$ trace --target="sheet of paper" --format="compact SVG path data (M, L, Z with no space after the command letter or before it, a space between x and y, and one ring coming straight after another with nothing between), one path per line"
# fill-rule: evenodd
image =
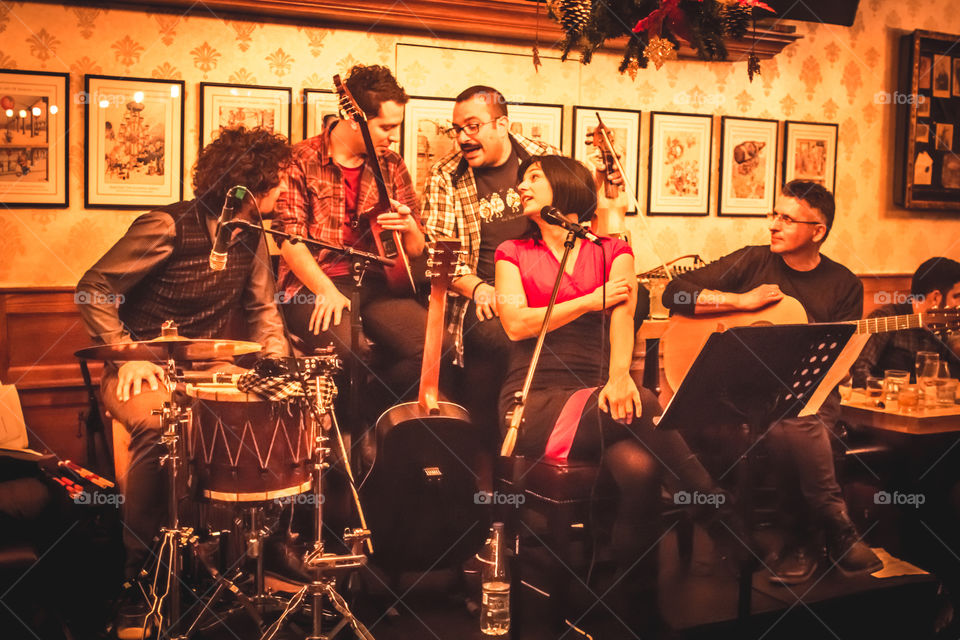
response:
M870 334L854 334L847 343L836 360L802 410L798 413L798 417L810 416L816 413L829 394L846 376L870 337Z
M883 563L883 568L871 574L875 578L887 578L908 575L924 575L928 573L922 569L891 555L882 548L873 548L873 550Z
M28 436L19 398L15 385L0 385L0 447L12 449L25 449L28 444Z

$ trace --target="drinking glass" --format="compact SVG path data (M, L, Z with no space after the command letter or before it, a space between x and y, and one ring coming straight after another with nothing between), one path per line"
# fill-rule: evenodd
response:
M927 351L918 351L915 358L915 375L918 384L925 361L930 359L939 361L939 355L937 352Z
M896 409L898 400L898 396L901 385L909 384L910 374L908 371L891 369L884 372L884 401L887 409Z
M871 404L875 406L883 399L884 379L879 377L870 376L866 378L865 389L865 397L867 404Z
M920 402L920 393L917 385L913 384L900 384L897 399L899 410L904 413L914 413L922 409Z
M940 361L939 354L932 352L919 352L916 361L918 366L916 379L923 397L924 404L929 407L935 406L937 402L936 382L935 381L939 374Z

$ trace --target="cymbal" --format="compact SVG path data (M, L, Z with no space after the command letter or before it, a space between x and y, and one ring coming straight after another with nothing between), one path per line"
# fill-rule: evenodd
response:
M260 344L253 342L231 340L193 339L180 337L170 338L161 338L145 341L107 344L90 347L75 352L75 356L82 359L113 361L135 361L139 360L162 362L172 359L176 361L196 361L215 360L236 357L242 355L259 352L262 348Z

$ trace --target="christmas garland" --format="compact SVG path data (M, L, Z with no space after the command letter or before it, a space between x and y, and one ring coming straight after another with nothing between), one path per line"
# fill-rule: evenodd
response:
M627 71L634 78L639 68L646 68L651 61L658 70L667 59L675 59L681 41L689 43L702 60L727 60L728 54L724 39L743 37L749 28L754 7L773 12L772 8L759 0L546 0L551 17L561 25L565 33L562 58L566 59L573 50L578 50L584 65L591 61L594 52L608 40L629 36L619 68L620 73ZM751 81L755 73L759 73L759 60L752 52L747 66Z

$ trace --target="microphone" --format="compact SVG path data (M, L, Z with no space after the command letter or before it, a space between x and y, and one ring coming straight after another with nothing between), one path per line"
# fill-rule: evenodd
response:
M231 221L235 214L238 203L242 203L247 191L244 186L234 186L227 192L222 210L218 220L216 237L209 258L209 266L212 271L224 271L227 261L227 247L232 231Z
M559 210L550 206L545 206L540 210L540 215L543 220L549 224L562 227L568 231L572 232L578 237L597 245L601 245L601 238L585 227L575 222L567 220Z

